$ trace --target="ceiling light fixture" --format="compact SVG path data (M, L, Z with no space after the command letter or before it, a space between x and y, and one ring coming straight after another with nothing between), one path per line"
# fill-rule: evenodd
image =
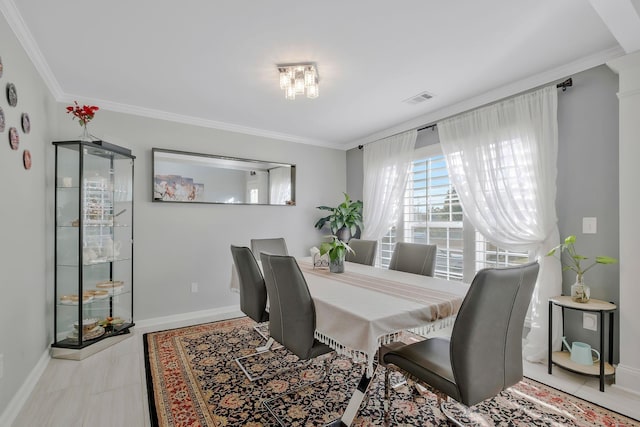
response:
M285 91L285 98L291 100L295 100L296 95L301 95L306 94L307 98L317 98L319 95L319 86L318 84L319 78L316 65L313 63L300 63L296 64L288 64L276 65L280 74L280 88Z

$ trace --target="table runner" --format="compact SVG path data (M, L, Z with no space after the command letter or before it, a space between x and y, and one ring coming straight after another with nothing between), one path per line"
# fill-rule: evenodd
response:
M305 260L299 260L298 264L304 275L311 274L322 276L326 276L330 275L332 280L336 280L346 284L372 290L394 296L396 296L428 305L433 319L442 319L457 314L462 302L463 298L450 292L446 292L428 288L428 287L409 284L403 282L347 271L338 274L332 273L327 269L317 269L310 263Z

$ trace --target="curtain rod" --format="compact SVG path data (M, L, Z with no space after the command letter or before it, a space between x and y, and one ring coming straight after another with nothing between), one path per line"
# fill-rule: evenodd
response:
M555 88L561 89L564 93L567 89L567 87L572 87L573 83L572 78L568 78L562 82L557 84ZM426 125L418 128L414 128L419 132L427 129L434 129L437 127L437 123L433 123L433 124ZM358 149L363 149L364 145L360 144L362 145L358 145ZM398 134L393 134L395 135L390 135L393 136Z

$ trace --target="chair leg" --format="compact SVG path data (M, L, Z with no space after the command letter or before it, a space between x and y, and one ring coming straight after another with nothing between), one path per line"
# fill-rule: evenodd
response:
M408 384L407 379L405 378L401 381L400 381L392 386L394 390L395 390L399 388Z
M269 337L265 345L263 346L256 347L256 349L257 353L261 353L270 350L275 341L272 337Z
M236 363L240 368L248 379L252 382L267 377L265 376L253 377L245 367L242 362L243 359L247 359L247 358L256 356L256 355L268 352L270 350L265 350L267 351L259 351L253 354L252 354L245 356L235 358L234 360Z
M300 386L292 390L287 392L281 393L269 399L262 402L263 405L268 411L277 421L280 426L284 427L287 425L277 414L271 405L272 402L279 399L280 397L298 392L298 391L324 381L324 379L330 375L330 361L335 353L331 352L324 356L324 365L325 371L323 376L317 380ZM313 362L313 359L311 359L309 364Z
M450 423L460 427L485 427L489 425L483 418L481 415L473 412L465 405L456 401L452 400L450 401L443 401L440 404L441 411Z
M385 381L384 402L383 406L384 410L384 417L385 425L389 424L390 418L390 369L388 365L385 370Z
M261 336L266 340L270 338L268 334L268 328L266 334L263 330L263 328L268 327L268 322L261 322L253 326L253 329Z

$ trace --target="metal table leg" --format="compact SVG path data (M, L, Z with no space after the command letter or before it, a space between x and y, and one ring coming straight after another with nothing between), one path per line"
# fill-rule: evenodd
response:
M605 322L604 311L599 311L600 323L600 351L603 352L604 350L604 326ZM604 376L605 368L605 362L604 355L601 355L600 360L600 391L604 393L605 379L605 374Z
M552 374L552 327L553 317L552 313L553 307L553 302L549 300L548 323L548 374Z
M371 378L366 376L366 368L362 376L356 389L352 395L346 408L341 418L327 424L327 427L350 427L357 414L361 404L368 391L369 386L373 378L376 374L378 368L377 365Z

